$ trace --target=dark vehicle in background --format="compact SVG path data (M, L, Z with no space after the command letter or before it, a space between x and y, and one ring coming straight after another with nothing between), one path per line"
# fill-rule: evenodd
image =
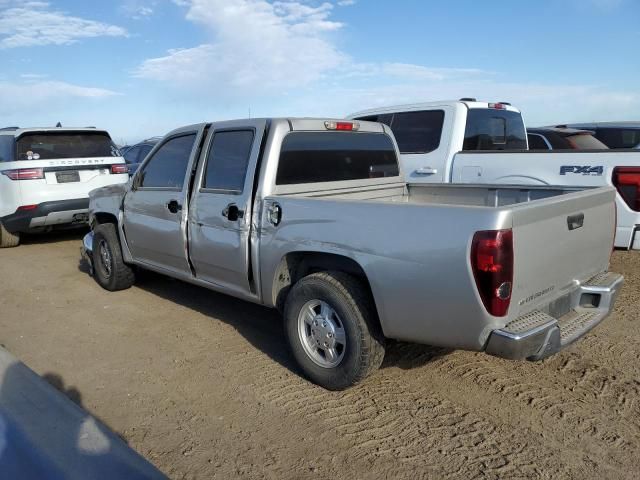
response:
M128 166L129 171L129 175L133 175L148 154L159 141L163 137L152 137L134 145L121 147L122 154Z
M531 150L602 150L610 148L596 138L593 131L570 128L558 127L544 127L540 128L528 128L527 133L529 148Z
M628 149L640 147L640 122L636 121L631 121L627 122L602 122L582 123L568 124L559 126L566 127L593 130L596 138L612 149Z

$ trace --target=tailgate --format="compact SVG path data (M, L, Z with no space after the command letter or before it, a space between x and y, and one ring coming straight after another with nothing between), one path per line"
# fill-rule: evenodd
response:
M608 269L613 243L615 228L615 190L609 186L561 195L547 199L520 204L513 207L514 263L514 284L509 317L514 318L557 300L553 308L562 310L563 301L571 291L597 274Z

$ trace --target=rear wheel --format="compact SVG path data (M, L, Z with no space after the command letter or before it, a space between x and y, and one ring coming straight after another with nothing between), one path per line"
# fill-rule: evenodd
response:
M320 272L304 277L293 286L287 297L284 314L286 333L293 355L307 377L315 383L331 390L343 390L361 381L381 365L385 352L384 339L378 326L376 314L369 293L362 283L355 278L342 272Z
M0 248L9 248L18 246L20 242L20 233L12 233L8 232L4 226L0 222Z
M133 268L124 262L122 255L121 247L115 225L110 223L98 225L94 230L92 252L94 267L94 275L98 283L104 288L111 291L123 290L132 286L135 280L135 276Z

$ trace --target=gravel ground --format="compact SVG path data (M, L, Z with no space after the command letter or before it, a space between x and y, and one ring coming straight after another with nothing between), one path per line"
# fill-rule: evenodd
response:
M154 274L146 274L136 287L120 293L105 292L90 278L79 256L81 233L68 233L29 238L18 248L0 251L0 343L122 436L132 446L172 478L367 478L556 478L603 479L638 478L640 470L640 341L639 312L640 253L615 252L612 269L626 275L626 284L613 315L581 341L556 356L539 363L509 362L480 354L398 343L391 345L382 369L361 385L345 392L330 393L305 381L296 372L284 342L280 320L275 312Z

